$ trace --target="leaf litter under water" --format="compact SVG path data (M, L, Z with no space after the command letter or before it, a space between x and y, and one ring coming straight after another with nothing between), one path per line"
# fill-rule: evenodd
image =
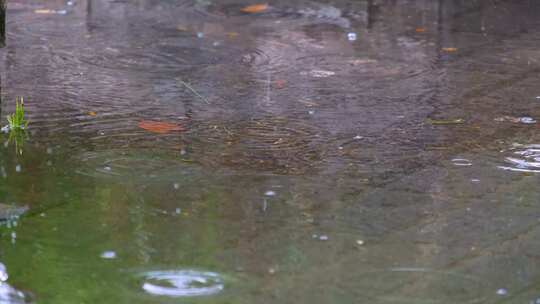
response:
M156 121L143 120L138 123L138 127L151 132L161 134L166 134L175 131L179 132L184 131L186 131L184 127L178 124L173 123Z
M268 4L264 3L262 4L256 4L247 6L242 8L241 11L241 12L248 13L257 13L262 12L268 9Z

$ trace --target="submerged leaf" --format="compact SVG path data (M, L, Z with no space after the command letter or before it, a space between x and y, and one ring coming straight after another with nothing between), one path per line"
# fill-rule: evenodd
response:
M458 49L454 47L446 47L441 49L444 51L447 52L456 52Z
M96 116L97 114L97 113L93 111L89 111L88 114L90 116Z
M52 14L56 13L56 11L49 9L38 9L34 10L34 13L39 14Z
M247 6L241 9L242 12L247 13L257 13L262 12L268 9L268 4L264 3L265 4L256 4Z
M175 131L184 131L185 129L180 125L172 123L153 121L141 120L138 124L139 127L146 130L154 133L163 134L169 133Z
M273 87L277 89L282 89L286 87L287 83L287 81L283 79L278 79L273 82Z
M422 33L426 32L426 28L422 27L419 27L414 30L418 33Z

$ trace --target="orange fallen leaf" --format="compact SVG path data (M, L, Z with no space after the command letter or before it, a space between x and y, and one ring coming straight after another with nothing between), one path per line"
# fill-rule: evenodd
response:
M424 33L426 30L427 29L423 27L419 27L414 30L418 33Z
M452 47L445 47L447 48L442 48L443 51L448 52L455 52L459 49Z
M173 131L184 131L185 129L180 125L166 122L152 121L143 120L138 123L138 127L139 127L143 129L154 133L163 134L169 133Z
M97 113L93 111L89 111L88 114L90 116L96 116L97 114Z
M242 12L247 13L258 13L264 11L268 9L268 4L264 3L265 4L256 4L247 6L241 9Z

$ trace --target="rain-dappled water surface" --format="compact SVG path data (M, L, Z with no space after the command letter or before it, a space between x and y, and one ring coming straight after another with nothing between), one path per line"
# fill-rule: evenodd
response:
M2 117L14 111L16 96L24 96L29 125L26 138L13 138L3 133L0 160L0 303L488 303L540 303L540 182L540 3L531 0L503 1L361 0L252 2L235 0L152 0L130 1L94 0L46 1L21 0L8 2L7 46L0 50Z

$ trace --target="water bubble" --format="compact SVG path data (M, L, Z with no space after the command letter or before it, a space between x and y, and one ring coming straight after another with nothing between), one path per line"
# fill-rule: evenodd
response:
M363 136L357 135L353 138L357 140L363 139Z
M508 294L508 291L506 289L502 288L500 290L499 288L496 292L497 295L504 296Z
M324 241L326 241L330 238L326 235L321 235L320 237L319 235L319 240Z
M472 166L472 162L470 160L462 158L456 158L451 160L454 165L457 166Z
M351 32L347 34L347 37L349 41L356 41L357 39L357 34L353 32Z
M361 246L364 245L365 242L362 240L357 240L356 243Z
M315 111L311 110L309 110L308 113L310 115L314 115L315 113Z
M16 173L17 172L21 172L22 168L20 164L17 164L15 168Z
M108 259L115 259L117 257L116 252L112 251L104 251L100 256L101 258Z
M111 171L111 167L109 166L105 166L103 169L107 171Z
M67 4L69 6L73 6L74 4L74 2L72 1L67 1L66 5Z
M149 294L158 296L179 297L187 297L206 296L216 294L222 291L224 287L223 281L219 274L212 272L207 272L192 270L176 270L174 271L153 271L142 274L147 281L142 284L142 289Z
M173 185L174 189L178 190L180 186L179 185L178 183L174 183Z
M176 208L175 211L176 214L181 214L181 208Z
M324 78L332 76L336 74L336 73L332 71L322 70L313 70L307 73L306 72L300 73L303 75L309 75L316 78Z
M204 37L204 33L202 32L197 32L197 34L196 34L198 38L203 38Z
M61 15L66 15L67 14L67 10L59 10L55 12L58 14Z
M264 195L267 196L275 196L276 194L277 193L271 190L267 190L269 191L266 191Z

